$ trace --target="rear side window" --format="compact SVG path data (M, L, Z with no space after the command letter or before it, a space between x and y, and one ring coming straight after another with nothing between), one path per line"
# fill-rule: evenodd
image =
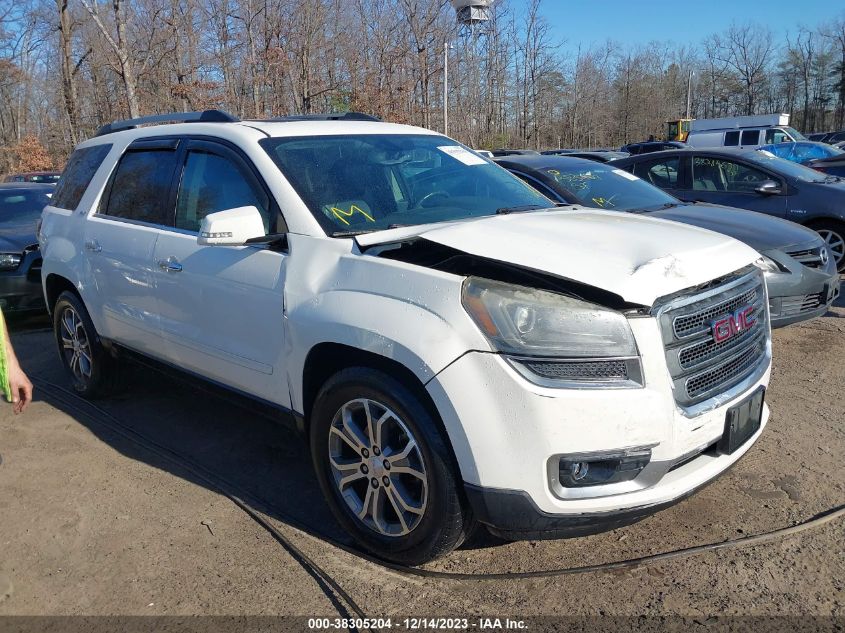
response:
M759 142L759 130L747 130L742 132L741 141L741 145L757 145Z
M161 225L172 225L169 201L169 194L176 161L176 152L171 149L153 149L155 150L128 151L121 160L111 182L108 199L98 212L109 216Z
M679 187L680 160L677 156L655 161L635 164L634 169L634 174L646 181L662 189Z
M724 146L738 146L739 142L740 132L738 131L725 132L724 142Z
M56 207L69 210L75 210L97 170L111 149L112 144L102 144L75 150L71 156L62 174L52 198L51 204Z

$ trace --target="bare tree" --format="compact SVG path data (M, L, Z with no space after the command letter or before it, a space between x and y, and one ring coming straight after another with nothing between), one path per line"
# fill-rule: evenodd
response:
M720 60L735 71L742 82L745 99L745 114L755 114L755 101L766 74L768 64L773 48L771 31L750 23L742 26L733 26L727 30L722 38L717 38L715 42Z
M120 69L120 75L124 84L126 104L131 118L140 117L140 109L136 92L136 79L134 71L132 57L127 36L128 20L126 12L125 0L112 0L112 5L116 36L112 35L111 31L101 18L96 0L80 0L81 4L89 14L105 39L117 57Z

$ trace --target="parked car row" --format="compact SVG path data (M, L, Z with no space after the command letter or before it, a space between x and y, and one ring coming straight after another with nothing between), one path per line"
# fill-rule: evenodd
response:
M835 176L830 176L764 152L753 150L703 150L693 149L667 151L644 156L634 156L611 163L687 202L703 202L761 212L802 224L818 232L825 240L831 257L840 271L845 270L845 181Z
M26 172L16 173L8 175L4 178L3 182L8 183L22 183L26 182L44 184L55 184L59 179L61 172L49 171L39 171L35 172Z
M513 156L496 160L500 164L545 195L558 202L639 214L675 221L715 231L742 241L762 254L773 328L823 315L839 294L839 273L824 241L818 233L789 221L735 208L710 204L685 202L612 165L598 164L567 156Z

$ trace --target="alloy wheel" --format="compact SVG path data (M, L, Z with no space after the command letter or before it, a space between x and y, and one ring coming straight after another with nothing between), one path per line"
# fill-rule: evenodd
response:
M843 257L845 256L845 237L836 232L829 229L821 229L817 231L825 242L838 267L841 265Z
M335 414L329 432L329 462L334 481L341 496L352 513L366 526L382 536L395 537L405 536L418 526L426 510L428 491L428 477L419 444L408 427L396 413L377 401L362 398L347 402Z
M60 335L63 355L74 377L81 381L86 382L90 380L93 364L91 346L81 318L73 307L67 306L62 313L60 323Z

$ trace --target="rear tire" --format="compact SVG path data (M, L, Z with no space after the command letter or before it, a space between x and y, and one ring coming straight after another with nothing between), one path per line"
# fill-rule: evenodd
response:
M830 256L834 259L838 272L845 272L845 224L834 220L822 220L811 224L809 227L818 232L827 245Z
M60 358L72 381L74 389L81 396L90 399L107 395L114 391L118 382L118 365L101 343L87 310L78 296L68 291L64 291L59 296L53 308L53 326Z
M360 545L380 558L404 565L419 565L446 554L460 545L473 527L471 512L462 497L462 483L452 462L445 438L436 420L414 392L401 382L376 369L358 367L341 370L324 384L315 400L310 419L310 442L313 463L321 489L335 517Z

